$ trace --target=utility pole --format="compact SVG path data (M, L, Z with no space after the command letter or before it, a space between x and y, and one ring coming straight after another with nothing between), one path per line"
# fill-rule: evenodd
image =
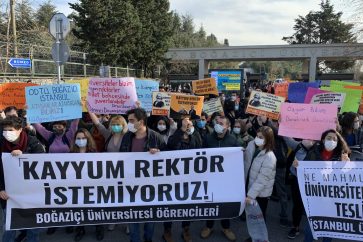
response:
M15 13L15 0L10 0L10 6L11 18L13 34L14 42L14 53L15 57L18 57L17 40L16 22Z

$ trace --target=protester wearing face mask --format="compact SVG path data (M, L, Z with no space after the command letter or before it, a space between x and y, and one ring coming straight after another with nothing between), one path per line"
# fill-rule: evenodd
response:
M222 116L222 113L218 112L214 112L211 116L210 122L209 124L212 129L213 129L217 119L218 118Z
M249 142L253 140L253 137L248 134L247 131L246 123L243 120L239 119L235 121L235 124L233 128L232 133L235 137L237 140L239 146L245 148L246 148Z
M172 151L177 150L182 150L197 149L202 148L202 140L198 132L194 128L193 122L188 118L184 118L181 122L181 127L177 130L175 132L169 139L167 145L168 150ZM182 237L185 242L192 242L189 226L190 228L190 221L182 221ZM163 239L167 242L173 242L172 233L171 231L172 227L172 222L164 222L164 228Z
M316 141L303 139L302 141L297 141L292 138L288 137L283 137L287 145L292 151L289 155L287 159L287 165L289 169L288 176L288 180L290 185L291 191L291 195L293 204L292 211L292 227L288 233L287 237L290 239L295 239L300 233L300 225L304 211L304 206L301 198L300 191L298 183L296 167L299 160L304 160L307 154L312 148Z
M214 133L207 135L204 146L207 148L213 148L234 147L238 147L237 140L229 131L230 125L229 119L225 117L217 117L216 122L214 126ZM235 241L236 237L234 233L230 227L230 219L224 219L220 221L222 226L222 231L226 238L231 241ZM206 227L203 228L201 232L201 237L204 239L208 238L212 233L214 224L214 220L208 220L206 223Z
M352 146L357 146L362 149L363 143L363 131L361 130L360 121L359 115L357 113L349 112L344 114L342 118L340 123L342 131L341 132L343 137L349 146L354 147Z
M1 122L3 129L2 138L1 136L0 141L1 153L10 153L14 156L18 156L22 154L28 154L43 153L45 152L44 148L37 138L33 136L28 135L23 129L23 122L22 118L16 117L8 117ZM9 198L8 194L6 193L6 189L4 179L4 174L2 162L0 153L0 196L1 204L3 211L3 222L5 227L6 206L6 202ZM39 242L39 229L29 229L24 231L24 236L28 242ZM6 231L3 230L2 241L6 242L11 241L15 241L16 230L12 230Z
M313 147L308 153L304 161L343 161L345 162L350 161L349 156L350 150L347 144L341 135L335 130L331 129L326 131L322 134L320 142L313 146ZM309 224L305 228L305 235L304 242L311 242L314 240L312 234ZM324 237L323 240L325 242L329 242L333 240L330 238ZM297 162L294 166L298 166Z
M77 131L74 137L74 141L71 146L71 153L90 153L97 152L97 150L95 142L88 130L82 128ZM85 227L83 226L77 226L75 230L76 232L74 239L74 241L80 241L83 237L85 234ZM104 236L104 229L103 225L96 225L96 239L99 240L103 240Z
M48 153L68 153L70 150L70 144L78 127L79 119L74 119L71 123L68 130L66 121L57 121L53 122L52 127L52 131L47 130L42 124L33 124L33 126L36 130L38 134L44 138L47 143L47 147Z
M71 122L69 129L67 130L67 121L57 121L53 122L52 127L52 131L47 130L42 124L37 123L33 125L39 135L45 140L46 144L46 149L47 153L70 153L70 146L78 127L79 119L76 119ZM53 234L56 230L55 226L47 229L47 235ZM66 228L68 233L72 232L72 228Z
M153 154L166 149L165 143L161 136L156 132L152 130L147 127L147 114L144 109L138 108L127 111L127 115L128 119L128 132L124 136L121 143L120 152L149 152ZM141 242L140 233L140 228L139 223L130 224L130 238L131 242ZM144 224L144 242L151 242L152 240L154 229L154 223L148 222Z
M273 152L274 146L274 135L273 131L270 127L264 126L257 131L256 138L249 143L244 154L246 186L246 191L247 195L246 200L246 204L251 204L253 200L256 200L263 214L266 223L266 213L269 197L271 196L275 180L276 166L276 158ZM249 238L244 241L246 242L253 241L254 238Z
M154 126L153 130L159 133L162 137L166 145L168 141L168 140L171 135L173 135L177 128L177 124L175 123L173 119L169 119L168 117L164 116L159 116Z
M202 139L203 141L207 135L213 132L213 130L207 123L208 118L208 114L204 112L202 112L200 118L198 115L196 118L195 126L196 132L198 132Z
M126 121L122 116L118 115L111 118L109 122L109 128L106 128L100 117L95 114L91 112L89 112L90 117L95 126L99 131L102 135L105 141L103 145L103 150L107 152L119 152L124 134L128 131L127 127L127 123ZM115 224L110 224L108 227L109 232L114 230L116 225ZM129 232L128 225L126 225L126 233L128 234Z

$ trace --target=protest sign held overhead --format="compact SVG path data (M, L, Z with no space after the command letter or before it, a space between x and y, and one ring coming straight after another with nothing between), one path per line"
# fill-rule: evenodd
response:
M156 91L159 91L159 82L152 80L144 80L136 79L135 81L137 97L139 99L137 100L141 102L141 107L148 113L152 111L153 103L152 97L152 93Z
M27 119L28 123L36 123L49 122L61 120L68 120L80 118L82 117L82 110L80 88L80 84L62 84L60 85L47 85L26 87L26 103L28 107L27 110Z
M68 80L65 82L71 84L75 84L79 83L80 85L81 91L82 109L83 112L87 112L87 100L88 92L89 82L89 78L86 78L82 79L72 80Z
M285 98L270 94L261 92L253 91L252 90L250 97L246 111L248 113L256 115L263 115L269 118L276 120L279 118L281 104L285 101Z
M289 82L285 82L281 83L275 83L274 88L274 94L277 96L284 97L286 99L288 96L288 92Z
M167 116L169 116L170 110L170 100L171 98L169 93L165 92L153 92L152 95L153 95L152 102L152 115Z
M216 83L216 80L213 78L206 78L208 79L197 80L192 82L192 85L193 93L199 95L212 94L218 96L218 91Z
M313 233L314 238L320 237L324 237L350 240L363 241L363 172L363 163L361 162L300 161L297 170L297 174L301 196L305 209L308 221Z
M243 154L240 148L226 148L222 149L206 149L163 152L153 155L145 152L127 153L87 153L57 154L25 154L18 157L12 156L8 153L2 153L7 194L12 198L7 201L7 229L17 229L81 225L140 222L151 221L176 221L232 218L240 215L244 208L245 188L244 179Z
M180 119L186 116L190 116L193 119L196 115L200 116L203 108L203 104L204 98L203 96L197 96L181 94L173 93L171 94L170 111L170 117L176 119Z
M309 87L306 94L305 98L304 103L308 103L307 104L311 103L311 101L314 95L319 94L325 93L329 93L329 91L322 90L318 88L315 88Z
M338 106L338 108L341 108L343 106L345 98L346 93L324 93L320 94L317 94L313 96L310 103L313 104L334 104Z
M205 101L203 107L203 111L206 113L210 116L215 112L218 112L223 113L224 111L221 102L219 98L214 98L216 99L211 99L207 101Z
M7 83L0 85L0 109L3 109L9 106L14 106L18 108L19 109L23 109L26 102L25 93L25 88L29 86L37 86L37 84L27 83Z
M135 83L134 78L92 78L89 83L88 96L87 102L89 111L98 114L125 114L129 110L135 107L135 105L137 98Z
M284 103L281 107L281 115L279 127L278 134L282 136L314 140L320 140L323 132L329 129L335 129L337 120L337 105L331 104L304 104Z
M347 112L357 112L361 101L362 91L363 90L357 90L349 88L345 88L345 86L358 86L361 84L356 83L340 81L331 81L330 83L330 87L324 87L320 88L323 90L327 90L332 92L341 93L345 93L347 98L344 101L344 103L340 111L340 113Z
M293 103L304 103L307 92L309 87L315 88L319 88L320 83L318 82L312 82L308 83L302 82L298 82L294 83L290 83L289 85L288 92L288 100Z
M243 77L243 70L220 70L216 71L212 71L211 73L211 77L215 79L217 84L217 87L219 91L226 90L240 90L240 86L241 80Z

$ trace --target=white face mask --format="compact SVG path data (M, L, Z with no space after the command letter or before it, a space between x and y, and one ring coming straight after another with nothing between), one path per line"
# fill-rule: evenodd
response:
M157 126L158 130L162 132L166 130L166 125L159 125Z
M75 143L78 147L82 148L87 146L87 139L77 139L76 138Z
M223 125L222 127L220 124L215 124L214 127L215 132L218 134L222 134L224 131Z
M332 140L325 140L324 143L325 148L327 151L331 151L335 149L337 146L337 142Z
M256 137L254 141L257 146L263 146L265 142L265 140L260 138Z
M194 132L194 127L192 127L188 130L190 131L187 131L188 136L189 135L192 135Z
M3 135L6 140L10 142L12 142L16 141L19 137L20 134L16 134L18 133L15 131L3 131Z
M241 129L239 128L233 128L233 132L236 134L240 134Z
M360 123L359 122L355 122L353 127L356 131L357 130L360 128Z
M136 129L134 124L132 123L128 123L128 130L132 132L132 133L136 133L137 131L137 129Z
M236 100L236 96L231 96L231 100L234 101Z

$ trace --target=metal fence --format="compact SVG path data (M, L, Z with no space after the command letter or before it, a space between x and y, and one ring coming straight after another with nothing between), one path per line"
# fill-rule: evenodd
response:
M29 44L17 44L17 55L15 56L14 45L13 43L5 42L0 42L0 76L5 77L22 77L26 78L39 77L49 77L51 78L57 75L56 63L52 60L51 47L33 45ZM99 76L99 70L100 66L89 64L87 58L88 54L84 52L71 50L69 60L62 67L62 77L65 78L82 77ZM143 72L140 70L121 67L110 67L110 74L112 77L135 76L143 76ZM11 67L7 62L14 57L21 58L30 58L32 62L31 68L25 69Z

